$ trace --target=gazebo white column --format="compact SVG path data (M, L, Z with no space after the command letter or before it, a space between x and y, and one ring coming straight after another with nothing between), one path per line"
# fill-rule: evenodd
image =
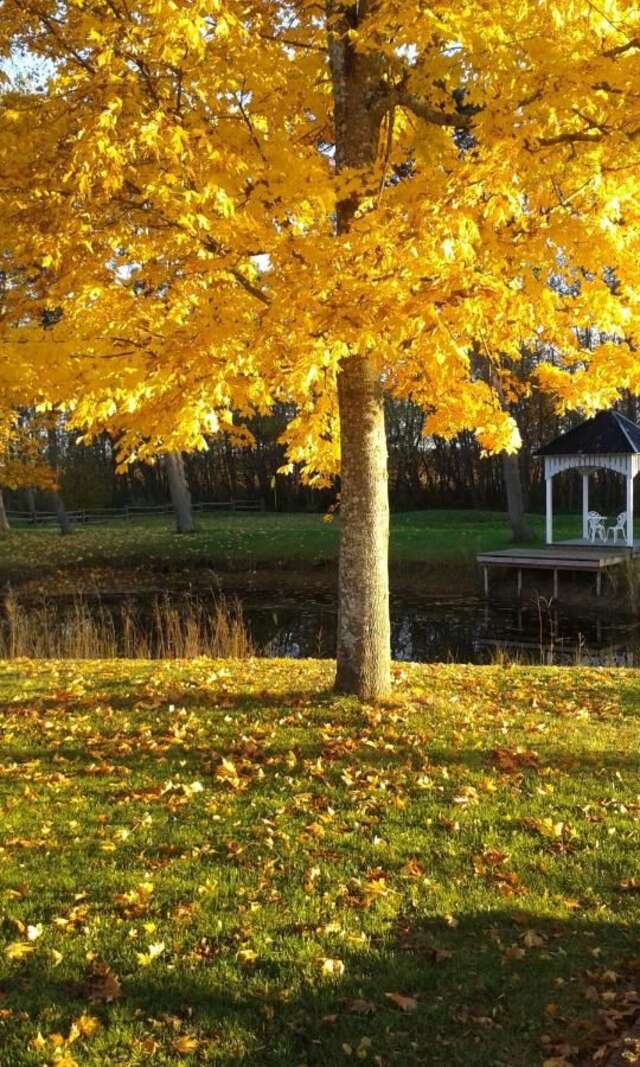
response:
M626 487L627 534L627 543L629 547L633 548L634 544L634 476L636 472L636 456L629 456Z
M589 543L590 532L603 546L620 543L620 534L624 532L623 543L634 549L634 480L640 473L640 426L616 410L600 412L539 449L537 455L544 458L544 472L546 483L546 544L553 545L553 478L560 473L572 470L582 474L582 542ZM621 511L612 517L599 515L594 529L590 530L589 476L599 470L611 471L626 481L626 517Z

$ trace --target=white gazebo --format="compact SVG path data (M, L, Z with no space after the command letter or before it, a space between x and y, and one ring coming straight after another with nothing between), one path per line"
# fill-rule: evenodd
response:
M634 479L640 471L640 427L616 411L604 411L557 438L536 453L543 458L546 486L546 544L553 544L553 478L562 471L575 470L582 474L583 497L583 527L581 544L617 544L619 533L622 541L630 548L634 548ZM603 517L589 509L589 476L598 469L610 470L626 478L626 508L611 525L606 525Z

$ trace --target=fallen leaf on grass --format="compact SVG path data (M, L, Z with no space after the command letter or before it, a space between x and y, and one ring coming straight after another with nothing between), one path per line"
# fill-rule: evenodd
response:
M5 950L5 954L9 960L21 960L34 951L34 945L27 942L20 942L16 941L8 945Z
M246 967L250 967L256 962L258 955L256 951L248 946L239 950L236 957L240 964Z
M385 993L385 997L391 1001L404 1012L412 1012L416 1010L417 1006L417 1001L415 998L397 993Z
M79 1035L83 1037L91 1037L96 1032L100 1025L99 1020L95 1017L84 1014L73 1021L73 1025L76 1029Z
M541 947L545 944L544 938L533 930L528 930L522 935L521 939L524 945L528 948L536 948Z
M640 878L634 877L630 877L620 882L618 889L623 892L633 892L640 893Z
M78 1061L66 1052L63 1052L59 1055L54 1056L53 1067L79 1067Z
M538 755L535 751L519 748L513 750L498 747L491 754L493 762L502 773L509 775L513 775L524 769L537 770L539 765L539 759Z
M504 951L502 958L503 960L508 961L524 958L526 954L525 950L522 946L516 945L512 945Z
M322 973L327 975L340 976L344 974L345 968L344 962L341 959L325 958L320 961Z
M180 1054L187 1055L196 1051L199 1046L199 1041L195 1038L184 1034L183 1036L177 1037L172 1043L174 1050Z
M364 1015L373 1013L376 1009L375 1004L370 1001L362 999L345 999L343 1003L347 1011L354 1014L360 1014Z
M82 992L92 1001L110 1003L122 997L122 988L119 980L111 971L110 967L106 964L96 964L83 985Z
M136 953L137 959L141 966L148 966L156 959L165 952L165 946L164 942L159 942L157 943L153 943L148 946L147 952L140 952Z

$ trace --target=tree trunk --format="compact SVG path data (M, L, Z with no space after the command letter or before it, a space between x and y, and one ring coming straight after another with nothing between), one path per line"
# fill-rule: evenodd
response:
M514 541L523 541L530 540L533 536L532 531L526 519L524 503L524 495L518 455L504 452L502 456L503 473L507 502L508 515Z
M65 536L71 533L72 529L72 524L67 514L62 495L55 489L52 493L52 500L60 530L61 535ZM48 429L48 456L49 464L57 477L59 473L59 446L57 433L57 429L53 426Z
M10 526L6 512L3 493L2 489L0 489L0 535L4 535L10 532Z
M27 508L30 515L30 521L34 526L37 521L35 493L33 488L29 487L25 489L25 496Z
M371 703L383 699L390 689L390 636L388 574L388 539L389 515L383 393L379 371L370 357L356 352L344 359L338 377L338 392L341 444L341 535L339 565L339 599L336 688ZM356 52L349 33L368 12L367 0L347 9L328 0L329 59L333 88L335 157L337 170L353 168L372 175L378 153L384 109L379 103L385 60L381 56ZM336 203L337 235L348 233L364 190Z
M52 494L54 507L61 535L66 536L72 532L72 524L67 513L63 499L59 492L55 491Z
M382 387L378 375L366 359L354 355L345 361L338 380L341 435L341 489L340 504L341 534L339 568L339 598L336 688L341 692L354 693L362 700L375 701L384 697L390 688L390 637L388 571L389 512L387 478L387 457Z
M166 453L165 464L168 479L170 495L176 518L176 529L178 533L194 533L191 497L186 477L184 461L181 452Z

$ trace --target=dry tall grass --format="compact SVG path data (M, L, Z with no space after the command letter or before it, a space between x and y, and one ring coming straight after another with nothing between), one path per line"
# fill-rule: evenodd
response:
M219 658L247 658L256 654L245 623L240 601L219 599L211 607L189 594L178 597L158 596L143 611L128 601L114 608L79 596L63 608L45 599L39 604L24 604L13 592L5 595L3 616L0 620L0 658L87 659L112 659L121 657L135 659L186 659L204 656Z

